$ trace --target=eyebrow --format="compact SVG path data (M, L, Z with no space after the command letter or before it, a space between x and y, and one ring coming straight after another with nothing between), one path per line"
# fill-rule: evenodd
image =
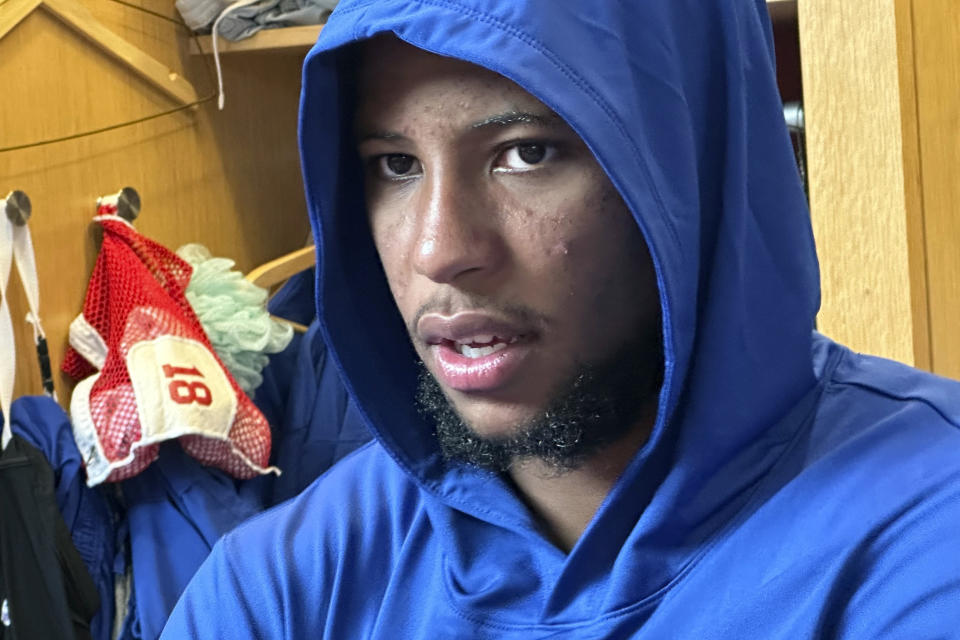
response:
M478 130L490 127L507 127L522 124L530 124L548 127L557 127L562 120L558 115L551 113L547 114L519 111L509 111L489 116L468 125L467 130ZM407 140L407 137L397 132L384 130L378 130L365 133L358 140L358 144L370 140L393 141Z
M520 111L509 111L485 118L470 125L470 129L479 129L492 126L504 127L519 124L532 124L544 126L556 126L560 118L558 115L551 113L547 115Z
M357 139L358 144L371 140L381 140L386 141L403 140L407 140L406 136L404 136L398 133L389 131L370 131Z

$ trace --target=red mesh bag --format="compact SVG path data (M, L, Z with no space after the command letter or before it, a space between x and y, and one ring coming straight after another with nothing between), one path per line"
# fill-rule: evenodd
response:
M139 473L156 458L160 442L176 438L187 452L202 463L222 469L236 478L247 478L276 469L268 466L271 434L266 419L237 384L216 355L184 294L193 269L173 252L139 234L107 204L95 219L103 228L103 242L89 284L82 314L70 325L70 347L62 365L64 372L81 379L71 398L71 414L75 438L86 465L88 484L121 480Z

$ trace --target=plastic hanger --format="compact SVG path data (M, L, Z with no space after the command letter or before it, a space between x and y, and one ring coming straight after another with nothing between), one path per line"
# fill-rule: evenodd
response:
M268 289L287 280L294 275L313 266L315 262L315 247L311 245L282 256L253 269L245 276L247 280L258 286Z
M179 103L186 105L198 101L198 96L191 83L140 49L124 40L105 27L77 0L0 0L0 40L34 11L42 6L66 24L82 34L105 51L136 72L144 79Z
M269 289L285 281L294 275L315 265L316 250L313 244L270 261L250 271L244 278L250 282L265 289ZM286 319L274 316L276 319L291 325L299 333L307 332L307 326Z

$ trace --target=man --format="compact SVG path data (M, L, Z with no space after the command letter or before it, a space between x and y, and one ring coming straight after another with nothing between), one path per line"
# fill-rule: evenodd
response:
M377 440L334 467L296 499L249 522L222 540L175 610L164 635L170 638L960 638L960 386L897 364L853 353L812 331L820 293L810 225L776 91L765 3L758 0L667 0L619 1L343 0L305 64L300 133L307 194L319 250L318 310L328 346Z

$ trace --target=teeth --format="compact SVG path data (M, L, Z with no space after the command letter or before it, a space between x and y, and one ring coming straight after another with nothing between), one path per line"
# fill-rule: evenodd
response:
M499 342L497 344L475 348L465 344L458 343L457 347L461 355L473 359L484 357L492 354L507 347L507 343Z
M473 359L485 357L497 352L519 341L523 337L518 335L506 340L494 335L476 335L471 337L463 342L454 342L455 348L461 355Z

